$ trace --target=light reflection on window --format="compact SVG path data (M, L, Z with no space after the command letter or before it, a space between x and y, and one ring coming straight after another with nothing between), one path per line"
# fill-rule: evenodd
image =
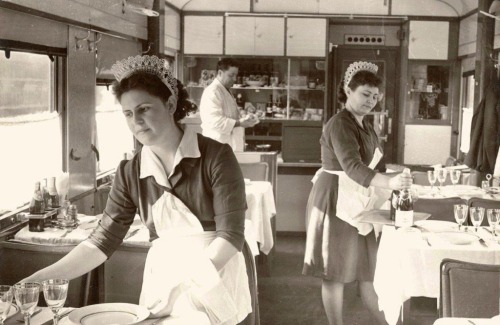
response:
M46 55L16 52L12 52L9 59L2 55L0 59L0 149L2 155L0 166L0 213L14 209L28 202L31 198L34 186L34 182L43 178L60 175L62 171L62 143L60 119L53 104L54 86L53 74L54 65Z
M130 157L134 149L133 135L128 128L123 114L121 106L116 100L110 86L108 91L107 86L96 86L96 110L97 146L100 156L97 172L103 172L115 169L126 153Z

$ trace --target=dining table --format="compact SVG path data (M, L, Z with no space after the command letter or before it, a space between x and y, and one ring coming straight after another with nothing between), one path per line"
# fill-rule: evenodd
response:
M199 325L210 325L210 322L205 313L193 311L194 312L181 316L170 316L159 318L149 318L133 324L140 325L190 325L194 324ZM31 325L53 325L53 312L47 307L40 307L40 311L33 316L30 321ZM68 308L62 308L59 312L62 316L57 324L62 325L77 325L77 323L72 322L69 316L71 312L75 310L75 308L66 307ZM4 324L7 325L16 325L25 324L22 322L22 315L18 312L7 319Z
M434 220L423 220L418 222L416 227L396 229L394 226L388 225L383 226L377 256L377 263L374 278L374 287L379 299L379 309L384 312L388 324L393 325L397 323L404 303L412 297L424 297L439 298L440 290L440 264L445 257L474 263L493 264L500 264L500 245L499 236L493 236L489 230L484 227L480 227L477 232L471 227L463 228L460 233L457 224L448 221ZM402 316L404 324L406 314ZM449 233L457 235L450 237Z
M271 220L276 214L276 208L272 185L269 181L245 181L247 209L245 213L245 238L254 256L260 255L260 252L267 254L271 251L274 244L273 233L271 225ZM88 238L92 231L98 224L102 214L95 216L78 214L78 226L74 228L47 227L41 232L32 232L27 225L15 234L13 241L32 244L47 245L76 245ZM137 214L128 232L125 236L122 246L127 247L150 247L149 235L149 231L142 223L139 216Z
M440 318L436 320L433 324L434 325L496 325L500 324L500 315L499 315L492 318L462 318L452 317Z

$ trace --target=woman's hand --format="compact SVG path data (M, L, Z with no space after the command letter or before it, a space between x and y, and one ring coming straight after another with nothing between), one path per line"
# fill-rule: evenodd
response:
M413 180L411 175L407 173L401 173L389 178L389 188L393 190L407 189L411 187Z
M177 300L183 291L183 285L182 283L172 288L169 296L167 300L163 300L159 299L149 306L146 306L150 312L152 317L155 318L164 317L170 315Z

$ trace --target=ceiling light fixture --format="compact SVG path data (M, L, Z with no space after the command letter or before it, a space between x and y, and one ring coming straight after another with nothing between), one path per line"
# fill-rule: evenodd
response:
M150 17L158 17L160 14L156 11L152 10L152 1L148 0L122 0L122 12L125 13L126 11L130 11L138 14Z

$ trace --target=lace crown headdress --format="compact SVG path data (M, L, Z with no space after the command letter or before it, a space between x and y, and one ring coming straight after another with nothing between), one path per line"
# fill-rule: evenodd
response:
M134 57L131 56L127 58L116 62L111 68L111 70L118 82L130 76L136 72L143 72L154 75L160 78L174 96L178 98L177 80L174 77L168 62L155 56L143 55L138 55Z
M378 66L373 63L369 62L361 61L356 61L358 62L351 63L348 67L345 73L344 82L344 89L347 93L347 89L350 82L353 76L360 71L368 71L373 73L376 74L378 70Z

